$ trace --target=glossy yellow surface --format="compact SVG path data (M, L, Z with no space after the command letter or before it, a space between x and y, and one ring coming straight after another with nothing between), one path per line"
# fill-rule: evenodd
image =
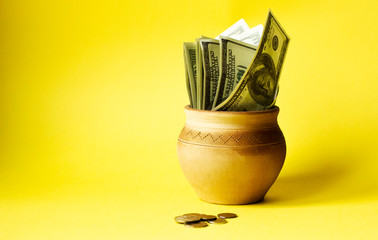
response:
M1 78L0 149L0 239L92 239L377 239L378 187L377 172L378 164L377 55L377 1L240 1L236 0L198 1L19 1L0 1L0 74ZM192 41L200 35L215 36L243 17L251 27L264 22L269 7L292 38L281 77L280 91L277 102L281 109L279 122L287 141L287 159L282 171L263 203L240 206L225 206L208 204L199 200L183 176L176 155L176 141L185 121L183 109L187 102L182 51L182 41ZM235 212L240 216L224 225L211 226L204 229L189 229L175 223L173 217L188 212L215 214L221 212Z

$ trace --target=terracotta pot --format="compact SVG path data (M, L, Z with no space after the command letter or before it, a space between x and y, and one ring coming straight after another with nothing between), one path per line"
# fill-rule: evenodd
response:
M283 165L286 153L286 146L284 137L277 123L277 118L279 111L278 106L272 109L261 111L233 112L197 110L186 106L184 110L187 118L186 123L178 138L178 158L185 176L200 198L207 202L221 204L246 204L261 201L277 177Z

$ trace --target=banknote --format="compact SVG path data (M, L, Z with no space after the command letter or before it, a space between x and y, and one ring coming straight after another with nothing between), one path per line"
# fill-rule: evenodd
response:
M221 67L221 72L216 90L215 100L213 102L212 108L214 108L222 102L227 99L227 98L240 81L251 62L254 55L258 47L256 46L239 41L229 37L220 37Z
M240 34L232 36L234 39L247 43L257 46L258 46L259 43L263 32L263 26L260 24Z
M248 111L263 110L269 108L274 104L278 90L278 82L288 46L290 39L270 10L269 10L263 34L257 51L252 61L243 77L231 94L227 99L213 109L213 110L224 111Z
M196 86L197 88L196 80L197 82L196 71L196 43L192 42L184 42L184 60L186 71L187 80L188 94L190 97L190 103L192 108L197 108L197 93Z
M202 53L200 45L200 42L201 38L197 38L196 41L196 72L197 70L196 77L196 88L197 102L196 100L197 109L203 109L202 107L203 83L203 72L202 57Z
M216 39L218 40L220 36L232 37L239 34L243 33L249 30L249 28L247 24L244 19L241 19L235 23L230 27L214 39Z
M184 59L185 73L186 85L188 97L189 97L190 107L194 108L193 102L192 99L190 84L190 82L189 78L187 65L185 55L185 51L184 53Z
M209 91L209 88L205 89L205 85L210 83L204 81L205 76L204 69L204 65L201 46L200 41L202 39L211 39L205 36L201 36L200 38L196 39L196 76L195 85L196 83L195 96L192 91L192 98L197 99L193 101L195 105L195 108L200 109L207 109L205 108L211 109L216 92L211 97L211 103L209 102L210 100L204 97L204 91ZM244 19L241 19L238 21L222 33L219 35L226 36L236 36L240 34L250 30ZM204 106L206 100L207 102L207 106ZM206 95L210 97L210 94ZM215 89L215 87L212 88Z
M220 55L219 41L214 39L200 39L200 45L202 54L203 70L203 88L202 103L203 109L207 110L211 110L215 97L218 84L219 76L219 53Z

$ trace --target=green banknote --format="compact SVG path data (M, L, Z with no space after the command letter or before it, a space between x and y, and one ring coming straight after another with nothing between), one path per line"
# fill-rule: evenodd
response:
M202 54L203 72L203 88L202 103L203 109L207 110L211 110L212 108L215 97L218 84L219 76L219 53L220 55L219 41L214 39L200 39L200 45Z
M190 103L192 108L197 108L197 94L196 85L197 87L196 80L197 80L196 73L196 43L192 42L184 42L184 60L186 72L186 76L188 93L190 99Z
M250 64L253 57L257 49L257 47L253 45L238 41L232 38L226 37L220 37L221 66L221 72L216 90L215 101L214 99L212 108L214 108L225 100L228 99L227 98L240 81L247 69Z
M200 45L200 42L201 38L197 38L196 41L196 72L197 70L196 77L196 88L197 102L196 100L197 105L197 109L203 109L202 103L203 87L203 72L202 57L202 53Z
M290 39L282 27L274 16L269 10L262 38L257 51L252 61L243 77L231 94L228 98L212 110L225 111L248 111L263 110L269 108L274 105L278 90L278 82L283 64Z
M189 78L187 65L185 55L185 51L184 53L184 60L185 72L186 86L189 99L190 103L190 105L193 109L193 104L192 97L191 93L190 84Z

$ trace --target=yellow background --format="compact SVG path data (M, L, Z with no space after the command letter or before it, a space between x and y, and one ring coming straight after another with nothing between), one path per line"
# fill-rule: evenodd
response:
M253 239L377 239L378 207L377 179L378 157L377 137L378 131L378 88L377 1L244 1L238 0L194 1L22 1L0 0L0 104L0 239ZM181 172L176 155L176 140L185 120L183 108L188 102L184 74L182 42L193 40L200 35L215 36L243 17L251 27L264 22L270 7L291 38L281 78L281 86L277 104L281 108L279 122L287 141L287 159L280 176L262 203L242 206L225 206L208 204L199 200ZM172 217L189 212L215 213L234 212L240 216L227 224L201 229L189 229L175 223Z

